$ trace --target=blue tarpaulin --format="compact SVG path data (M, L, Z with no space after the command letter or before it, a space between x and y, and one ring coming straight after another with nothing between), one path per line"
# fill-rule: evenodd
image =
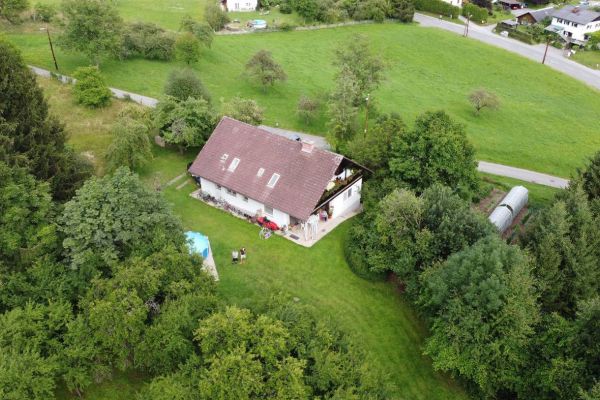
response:
M210 249L209 240L207 236L200 234L202 233L189 231L185 233L185 235L188 242L188 247L190 248L190 252L197 253L201 255L204 259L208 259Z

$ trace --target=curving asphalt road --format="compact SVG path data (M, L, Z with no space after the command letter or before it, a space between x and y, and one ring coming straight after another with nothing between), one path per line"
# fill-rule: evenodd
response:
M529 45L514 39L503 37L492 32L493 27L487 26L481 26L471 23L469 26L469 38L477 40L509 51L530 59L541 63L544 54L545 44ZM596 89L600 90L600 70L594 70L583 65L570 60L564 57L561 50L549 46L545 64L550 67L584 83ZM419 22L421 26L440 28L458 34L463 35L464 31L464 26L432 17L416 13L414 17L415 21Z

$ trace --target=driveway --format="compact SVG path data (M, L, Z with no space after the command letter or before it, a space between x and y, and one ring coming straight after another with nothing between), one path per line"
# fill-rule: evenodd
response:
M469 38L477 40L509 51L530 59L541 63L544 54L545 44L529 45L511 38L506 38L496 34L491 31L490 27L482 27L472 23L469 26ZM600 90L600 71L591 69L585 66L565 58L562 54L562 50L551 47L549 47L545 65L570 76L596 89ZM425 27L433 27L443 29L461 35L464 33L464 26L441 20L437 18L416 13L414 19Z

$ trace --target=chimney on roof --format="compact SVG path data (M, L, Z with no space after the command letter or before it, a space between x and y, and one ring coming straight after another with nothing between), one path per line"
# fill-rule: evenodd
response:
M304 141L303 139L302 144L302 151L308 153L312 153L312 152L314 148L314 142L312 141Z
M578 13L580 10L579 6L575 6L572 10L572 13Z

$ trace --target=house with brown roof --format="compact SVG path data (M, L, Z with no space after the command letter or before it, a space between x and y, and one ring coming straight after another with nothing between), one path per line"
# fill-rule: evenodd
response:
M334 219L359 209L364 168L346 157L315 146L311 143L291 139L224 116L188 170L199 184L202 193L227 204L251 216L263 216L276 223L279 227L299 225L317 217Z

